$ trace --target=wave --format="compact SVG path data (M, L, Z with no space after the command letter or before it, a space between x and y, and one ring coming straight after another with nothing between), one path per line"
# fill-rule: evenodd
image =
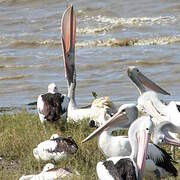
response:
M29 75L16 75L16 76L2 77L0 77L0 80L14 80L21 79L31 76Z
M166 60L162 59L164 60L160 59L151 59L149 62L146 58L145 60L141 60L127 61L123 62L123 64L130 66L134 65L137 66L148 66L153 67L151 66L166 65L172 65L177 64L177 63L169 61L167 58L167 60L165 59Z
M56 47L61 45L61 42L59 41L54 40L50 39L46 40L33 40L35 41L27 40L14 40L10 45L10 47L15 48L35 48L41 46L46 46L50 48Z
M176 21L176 18L173 16L167 16L151 17L140 17L124 18L116 18L118 17L111 18L104 16L98 15L100 16L94 17L93 16L93 20L97 21L98 22L106 23L117 24L119 23L122 24L137 25L148 24L148 25L165 23L174 22Z
M110 17L104 16L98 15L100 16L94 16L88 17L90 16L85 16L85 20L89 22L92 21L94 25L90 27L88 24L86 27L80 28L77 29L77 33L82 34L93 34L104 33L109 32L117 28L119 28L124 26L128 27L126 26L148 26L156 24L165 24L174 23L176 20L177 19L173 16L168 16L150 17L140 17L124 18ZM90 24L92 24L91 22Z
M48 67L48 65L0 65L0 69L20 69L33 68L39 68ZM0 58L1 60L1 56Z
M131 39L126 38L124 39L111 38L104 40L97 40L81 42L77 43L76 47L110 47L127 46L136 46L153 45L164 45L178 43L180 42L180 36L167 36L163 37L159 37L143 39L137 39L139 38Z
M120 39L122 38L117 38L99 39L86 41L76 42L76 47L81 47L79 48L88 47L109 47L128 46L133 46L156 45L164 45L178 43L180 42L180 35L176 35L178 36L165 36L159 37L145 38L139 39L141 38L126 38ZM61 46L61 41L55 40L51 40L47 39L49 40L37 40L32 41L24 40L11 40L11 43L9 40L9 45L7 45L11 48L36 48L42 46L50 48L60 48ZM1 60L1 56L0 58Z

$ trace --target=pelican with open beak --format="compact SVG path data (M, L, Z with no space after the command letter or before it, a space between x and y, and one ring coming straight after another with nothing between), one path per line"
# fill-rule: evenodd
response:
M70 100L68 107L68 111L67 116L68 120L72 120L76 122L80 120L83 120L89 118L97 119L97 116L106 114L112 111L107 110L107 107L108 106L94 107L94 102L90 107L84 108L78 108L76 102L75 95L76 83L76 79L75 58L75 46L76 26L76 17L73 8L72 4L71 6L67 8L63 15L61 23L62 29L62 43L63 55L65 70L65 77L67 78L68 90L68 96ZM98 102L97 100L95 101L100 103L98 104L113 104L108 102L109 100L106 98L98 98ZM113 108L109 107L108 108L112 109Z
M73 10L73 6L71 4L71 6L67 8L62 17L61 25L62 39L62 44L63 54L65 69L65 77L67 78L68 82L68 87L70 87L71 83L76 83L75 80L76 82L75 61L75 44L76 26L76 18L75 14Z

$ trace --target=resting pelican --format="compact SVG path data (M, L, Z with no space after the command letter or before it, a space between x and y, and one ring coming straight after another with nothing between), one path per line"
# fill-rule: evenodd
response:
M50 163L49 163L45 165L41 173L40 173L36 175L25 175L21 176L19 180L55 180L67 177L68 179L71 178L75 177L75 175L79 175L79 173L77 172L73 173L70 169L66 168L55 168L54 164Z
M131 153L131 147L129 138L125 136L114 136L112 135L112 131L119 129L119 125L121 127L125 127L130 126L131 123L135 121L138 117L138 110L135 104L124 104L123 106L118 109L121 109L116 115L113 120L113 116L111 119L116 122L113 126L107 128L102 131L102 126L96 130L96 134L100 134L98 140L98 145L101 150L105 155L106 157L123 156L129 156ZM173 166L172 162L173 162L171 157L166 151L155 145L149 142L148 147L144 173L146 177L157 177L161 178L166 177L171 175L176 176L177 176L177 171L175 167ZM139 118L139 123L145 119L147 119L150 117L146 117L142 116L144 117ZM92 137L91 134L85 141L89 140L90 138L94 137L95 133ZM117 124L118 122L118 126L117 128ZM154 133L155 137L156 133ZM171 142L170 140L169 143Z
M40 120L43 124L45 121L49 121L51 122L59 120L61 116L62 115L66 112L68 107L69 99L68 97L59 93L57 87L55 83L52 83L48 85L48 92L44 94L39 95L37 102L37 108Z
M104 115L106 119L110 116L109 114L107 118L105 115L109 113L109 109L113 109L110 111L117 112L116 108L114 111L113 107L108 106L104 106L104 104L112 104L111 100L104 97L99 99L99 104L103 104L103 106L95 105L98 101L96 99L96 103L92 103L91 107L89 108L78 108L76 102L75 98L76 80L75 58L75 45L76 25L76 18L75 14L73 10L73 6L70 6L64 13L63 15L61 25L62 23L62 42L63 54L65 69L65 75L67 79L68 89L68 96L70 100L68 107L68 112L67 117L68 115L68 120L72 120L78 122L76 121L83 120L89 118L97 119L95 118L99 116L100 115ZM101 99L103 102L107 100L107 103L100 103Z
M78 149L78 147L74 140L70 137L62 137L57 134L53 134L50 138L51 139L42 142L35 148L33 150L34 157L38 160L42 160L46 161L51 160L58 161L70 154L75 154Z
M153 128L153 124L150 118L146 116L146 118L139 120L138 119L132 123L129 129L128 134L129 139L132 150L130 156L120 156L112 157L108 159L104 162L98 162L97 167L97 172L99 179L123 179L135 179L142 179L145 160L148 145L149 133L151 133ZM82 142L84 142L96 135L97 133L101 132L109 126L117 121L120 121L120 117L123 122L126 115L125 111L122 113L118 112L114 117L110 118L104 125L100 127L96 130L88 137Z

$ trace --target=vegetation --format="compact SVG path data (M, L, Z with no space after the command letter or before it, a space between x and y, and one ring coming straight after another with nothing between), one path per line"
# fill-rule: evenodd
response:
M79 147L79 148L76 154L65 159L56 164L57 167L68 167L76 170L82 175L79 179L85 179L92 180L97 179L96 172L96 165L99 160L106 159L99 150L97 144L97 140L96 138L82 145L81 141L86 137L93 131L92 128L88 127L88 121L84 121L80 123L66 123L64 126L63 123L53 124L48 124L47 122L45 129L39 120L38 116L25 111L13 114L5 114L0 117L0 137L1 141L0 146L0 157L2 158L0 161L0 179L5 180L13 180L18 179L24 174L35 174L39 173L47 162L38 162L34 157L32 152L33 148L37 146L41 142L45 140L49 139L52 134L57 133L63 136L72 136L75 140ZM179 160L180 157L180 153L178 149L177 154ZM179 172L180 170L180 165L177 165Z

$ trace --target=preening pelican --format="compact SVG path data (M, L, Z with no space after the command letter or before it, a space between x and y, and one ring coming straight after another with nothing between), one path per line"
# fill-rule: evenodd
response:
M75 154L78 149L78 147L74 140L70 137L62 137L57 134L53 134L50 138L51 139L42 142L35 148L33 150L34 157L38 160L42 160L46 161L51 160L58 161L70 154Z
M41 173L40 173L36 175L25 175L21 176L19 180L55 180L67 177L69 179L74 177L74 179L76 175L80 175L79 174L78 172L73 173L69 168L55 168L54 164L50 163L49 163L45 165Z
M179 109L180 105L179 106L178 102L172 101L168 104L167 105L163 103L161 101L156 93L149 91L151 92L146 92L139 97L138 100L138 108L142 111L152 116L155 124L158 124L163 121L168 121L174 124L179 130L180 133L180 120L179 122L180 117L180 113Z
M68 97L59 93L57 87L55 83L52 83L48 85L48 92L44 94L39 95L37 102L37 108L39 116L41 122L44 123L44 121L49 121L51 122L59 120L62 114L66 113L68 107L69 99Z
M120 156L112 157L103 162L98 162L97 167L97 173L100 180L109 179L115 180L118 179L142 179L143 175L144 164L146 159L146 155L150 133L152 132L153 124L149 117L145 119L139 120L134 121L131 125L128 132L128 135L132 151L131 152L130 156ZM109 126L117 121L117 120L120 121L119 117L123 117L123 118L122 122L124 119L125 113L117 113L115 118L113 117L108 120L105 124L97 129L96 132L101 132ZM91 135L82 142L84 142L88 139Z
M138 99L138 108L139 110L152 116L153 117L152 119L155 125L157 126L160 122L167 121L171 123L176 127L173 131L169 131L169 136L170 134L172 138L177 141L179 137L180 131L180 123L179 118L180 120L180 115L179 106L180 108L179 102L172 101L168 104L167 105L163 103L162 102L159 98L157 94L154 92L150 91L142 94ZM175 156L175 149L173 145L171 148L171 150L173 155L173 159Z
M131 147L129 138L125 136L113 136L111 132L122 127L126 127L131 125L130 124L134 122L138 117L138 110L135 104L125 104L120 107L118 112L114 118L112 116L111 121L116 121L113 126L111 123L111 126L107 127L105 122L106 127L103 132L102 129L103 125L96 130L96 134L90 135L89 135L85 141L89 140L90 139L95 136L95 135L100 133L98 140L98 145L100 149L105 155L107 158L117 156L129 156L131 153ZM166 151L159 147L149 142L148 146L147 155L145 165L144 175L147 177L156 177L160 178L165 177L172 175L173 176L177 176L177 171L173 164L172 163L173 161L171 157ZM141 123L141 121L145 121L145 119L149 120L149 117L147 117L143 116L138 119L139 123ZM155 133L154 136L156 135Z
M141 95L138 100L138 104L139 110L144 112L147 113L153 117L153 120L155 124L158 124L162 119L168 121L167 114L167 108L164 107L166 107L165 104L163 104L161 100L158 99L158 96L156 92L166 95L170 95L170 93L169 93L160 87L156 84L141 73L137 68L133 66L128 68L128 75L135 85L139 91L140 95ZM149 88L154 91L146 91L145 86ZM179 102L176 102L176 109L178 109L178 103L180 104ZM177 136L177 134L173 134L173 137L176 138ZM172 107L173 111L178 111L173 108ZM174 147L173 149L173 157L174 155ZM162 115L166 115L164 117L160 116ZM153 105L156 109L152 108ZM177 122L178 124L175 125L179 126L179 123ZM157 112L158 110L158 114Z
M172 133L179 133L179 129L172 123L168 121L164 121L160 122L155 128L154 127L152 139L153 143L158 144L168 144L178 146L180 146L180 140L178 139L174 139L171 134Z
M62 42L63 54L65 70L65 75L67 79L68 89L68 96L70 100L68 107L68 112L67 117L68 115L68 120L72 120L78 122L76 121L83 120L89 118L97 119L95 118L99 116L99 115L103 115L106 116L107 112L108 114L109 112L106 107L102 106L101 107L97 106L92 106L96 103L92 103L92 105L90 108L78 108L76 102L75 98L76 80L75 58L75 45L76 25L76 18L75 14L73 10L73 6L70 6L64 13L61 24L62 24ZM99 98L97 99L104 101L105 100L109 101L109 99L103 98ZM118 112L116 110L112 110L114 113L114 111ZM109 110L112 107L108 107ZM108 117L104 117L106 118L110 117L108 115ZM99 102L99 104L103 104L101 103Z
M172 123L179 129L178 134L180 133L180 123L179 119L180 115L180 102L171 101L168 105L164 104L159 98L156 92L158 92L165 95L170 95L170 94L158 86L153 82L142 74L137 68L133 67L128 69L128 74L131 79L135 84L140 92L140 96L141 95L138 99L138 106L139 110L152 116L153 117L152 119L155 124L156 125L160 123L162 121L168 121ZM148 87L155 91L149 91L145 92L145 88L144 88L143 84ZM172 133L170 132L173 138L177 139L178 137L177 133ZM148 81L143 82L144 79L148 79ZM173 150L173 158L174 156L174 147Z

